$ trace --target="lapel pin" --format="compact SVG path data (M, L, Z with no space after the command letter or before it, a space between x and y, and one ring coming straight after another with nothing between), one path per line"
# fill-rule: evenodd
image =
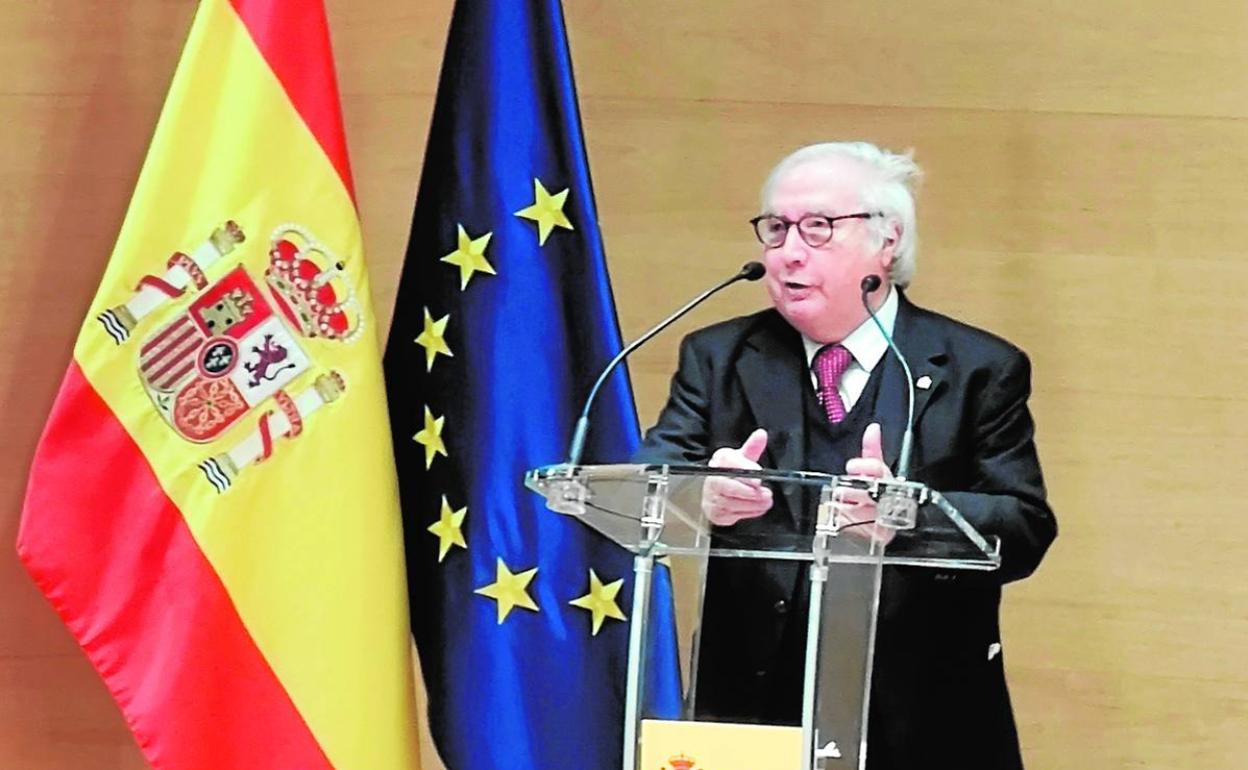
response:
M932 385L932 378L928 375L922 375L915 382L916 387L923 390L929 389Z

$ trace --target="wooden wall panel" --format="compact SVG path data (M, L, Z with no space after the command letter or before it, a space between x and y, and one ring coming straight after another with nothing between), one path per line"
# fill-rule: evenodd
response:
M758 251L743 221L755 211L757 185L774 160L796 145L833 138L867 138L894 148L914 147L929 176L920 201L920 271L912 294L918 301L990 328L1023 345L1032 354L1039 441L1062 534L1038 576L1007 589L1004 616L1007 658L1025 751L1033 767L1234 767L1237 739L1248 725L1247 675L1236 653L1248 639L1248 592L1239 576L1248 557L1248 527L1231 516L1204 527L1200 517L1244 495L1248 402L1239 391L1248 307L1231 289L1245 277L1242 175L1248 149L1242 118L1243 49L1233 43L1246 24L1242 7L1207 3L1177 9L1104 4L794 3L763 13L746 3L667 7L661 15L635 4L569 4L591 158L624 328L635 335L665 305L671 306ZM644 420L661 407L679 333L639 353L631 367ZM684 326L761 306L762 291L741 287ZM1206 474L1217 475L1216 491L1183 483ZM646 302L630 305L630 289L644 287Z
M833 138L866 138L894 148L914 147L928 177L920 199L921 252L915 300L1003 334L1032 353L1039 443L1062 534L1037 576L1007 588L1004 613L1007 664L1029 767L1237 769L1248 720L1248 580L1248 526L1240 516L1248 454L1247 305L1236 290L1248 277L1245 172L1248 167L1248 5L1215 0L1183 4L1108 2L795 2L765 7L740 0L682 3L569 0L566 8L598 201L622 325L628 337L759 251L744 221L757 210L757 186L773 162L796 145ZM7 440L0 447L0 767L129 770L143 764L107 695L11 554L26 466L83 313L114 239L193 11L192 3L144 0L127 4L0 1L0 284L0 397ZM409 223L451 2L329 2L350 144L379 312L388 320ZM680 332L766 303L758 287L735 287L639 353L630 366L642 420L650 423L662 404Z
M1057 0L1002 3L989 0L951 0L919 4L885 0L795 0L770 6L742 0L675 3L582 0L565 4L578 58L578 76L585 92L615 97L768 104L821 103L1153 115L1242 117L1248 109L1248 51L1241 42L1248 33L1248 9L1233 0L1201 0L1195 5L1154 2Z

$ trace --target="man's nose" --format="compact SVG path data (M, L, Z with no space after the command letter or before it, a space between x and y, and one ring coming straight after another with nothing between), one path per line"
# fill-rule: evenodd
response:
M778 248L786 263L800 264L808 258L808 247L799 234L797 224L788 226L784 243Z

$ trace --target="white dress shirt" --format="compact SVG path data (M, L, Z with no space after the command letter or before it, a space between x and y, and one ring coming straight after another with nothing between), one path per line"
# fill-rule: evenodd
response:
M860 326L855 329L839 343L851 353L853 360L840 379L838 390L847 412L852 409L864 391L874 369L883 358L888 349L888 344L869 316ZM878 319L891 337L894 329L899 304L896 291L890 287L888 297L876 312ZM813 357L826 344L816 342L802 335L811 382L817 393L818 381L813 369Z

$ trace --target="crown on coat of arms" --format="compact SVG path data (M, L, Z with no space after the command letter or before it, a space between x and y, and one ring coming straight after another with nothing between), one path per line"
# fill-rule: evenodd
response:
M234 220L228 220L222 226L215 229L209 236L209 240L221 255L227 255L239 244L243 243L246 238L243 230Z
M691 770L697 762L682 753L668 759L668 764L672 770Z
M271 238L270 259L265 278L279 310L304 336L325 338L345 342L353 342L363 329L363 316L353 288L345 274L345 264L301 226L287 223L277 228Z

